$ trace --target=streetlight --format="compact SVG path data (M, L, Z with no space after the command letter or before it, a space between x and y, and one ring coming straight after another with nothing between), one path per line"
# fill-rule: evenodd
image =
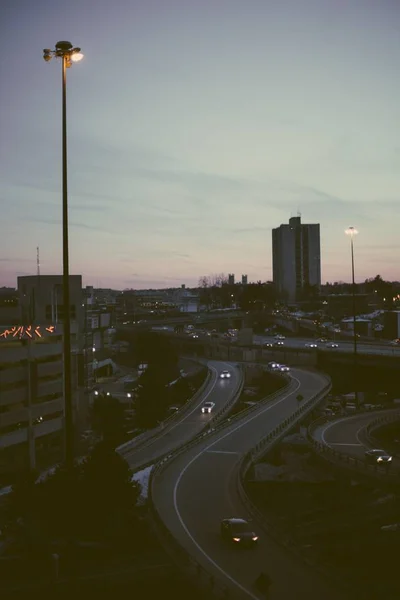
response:
M55 50L43 49L43 58L48 63L53 57L61 58L62 68L62 211L63 233L63 337L64 363L64 393L65 429L65 458L67 467L72 468L74 461L74 430L72 396L71 365L71 335L69 269L68 221L67 161L67 138L66 115L66 69L72 66L72 62L77 62L83 58L80 48L73 47L71 43L66 41L60 41L55 45Z
M352 276L352 293L353 315L353 341L354 363L355 378L356 378L357 362L357 344L356 321L356 311L355 282L354 253L354 238L358 233L357 229L353 227L348 227L345 231L346 235L350 235L351 249L351 254ZM358 401L357 378L356 380L356 385L355 396L356 404L358 407Z

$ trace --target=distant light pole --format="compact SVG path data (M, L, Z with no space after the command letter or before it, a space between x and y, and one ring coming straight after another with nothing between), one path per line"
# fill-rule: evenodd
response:
M346 235L350 235L351 251L352 280L352 294L353 316L353 342L354 364L354 368L356 385L355 396L356 404L358 407L358 395L356 374L357 368L357 343L356 320L356 298L355 293L356 289L355 278L354 255L354 237L358 234L358 230L353 227L348 227L345 231Z
M53 57L61 58L62 68L62 219L63 241L63 314L64 388L64 401L65 421L64 425L65 441L65 459L67 467L72 468L74 463L74 433L71 374L71 329L70 306L69 265L68 222L68 200L67 177L67 135L66 112L66 69L72 66L72 62L79 62L83 57L80 48L73 47L71 43L66 41L60 41L55 45L55 50L43 49L43 58L48 63Z

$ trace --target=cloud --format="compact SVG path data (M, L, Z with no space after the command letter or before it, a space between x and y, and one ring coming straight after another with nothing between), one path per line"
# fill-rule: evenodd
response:
M69 227L79 228L96 231L104 233L113 233L108 230L94 225L69 221ZM57 219L49 217L41 217L43 218L35 217L28 217L29 222L34 222L52 225L61 225L62 223L61 219Z

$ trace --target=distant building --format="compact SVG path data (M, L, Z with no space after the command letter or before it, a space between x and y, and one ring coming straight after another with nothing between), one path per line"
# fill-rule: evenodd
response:
M228 285L229 285L233 286L235 283L235 275L233 274L229 274L228 277Z
M321 283L320 234L320 224L301 224L301 216L289 218L289 225L283 224L279 227L272 230L273 279L279 298L286 302L291 302L303 299L306 293L315 285L319 290Z
M248 278L247 274L242 274L241 279L242 286L243 285L247 285L248 283Z

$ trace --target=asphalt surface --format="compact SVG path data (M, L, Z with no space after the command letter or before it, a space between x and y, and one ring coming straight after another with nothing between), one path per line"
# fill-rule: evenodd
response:
M236 365L220 361L208 361L208 365L212 372L211 380L198 401L192 404L188 410L183 413L181 418L172 422L166 429L164 433L129 451L124 451L123 455L130 467L134 469L153 460L156 462L158 458L196 436L229 401L237 389L241 379L241 373ZM201 407L205 401L215 402L215 406L211 414L201 414ZM219 379L221 371L228 369L231 373L231 379Z
M294 385L269 404L259 406L259 410L223 429L176 458L155 478L153 486L153 501L163 521L179 542L192 555L210 572L243 598L260 598L252 586L261 571L266 571L273 581L270 596L271 600L287 600L291 598L298 600L344 600L343 592L334 590L324 579L282 546L276 543L254 522L254 528L260 536L259 546L247 550L233 547L220 539L219 529L221 519L229 517L248 517L237 491L238 468L241 456L297 409L296 395L301 392L307 400L325 386L326 380L321 374L293 369L291 373Z
M367 343L364 341L358 341L357 348L358 353L363 354L373 354L393 356L400 356L400 346L393 346L388 342L372 340ZM311 333L309 337L286 337L283 346L277 346L277 349L292 348L312 352L316 349L307 348L306 344L313 342L314 344L317 338L324 336L316 336ZM327 347L326 343L321 343L317 342L318 350L329 352L353 352L354 345L352 339L346 340L339 339L339 334L335 340L335 334L329 333L330 341L338 344L338 348L331 348ZM266 342L273 343L276 341L275 336L261 335L253 335L253 345L260 345ZM165 326L158 329L153 327L154 330L173 332L175 327L169 326ZM194 330L193 333L199 334L199 340L204 339L210 340L214 338L205 337L201 332ZM223 334L219 334L219 339L224 340Z
M307 350L311 353L317 349L311 349L306 347L306 344L311 343L317 343L318 349L319 350L330 352L352 352L354 347L352 340L348 341L338 340L331 339L330 342L338 343L338 348L331 348L327 347L326 343L320 343L315 341L315 337L311 336L307 338L303 337L299 338L295 337L286 337L283 348L286 347ZM360 341L357 345L357 352L364 354L381 354L400 357L400 347L391 346L389 343L384 343L375 342L367 343ZM254 335L254 343L257 345L266 342L274 342L276 338L269 336L264 336Z
M328 446L338 452L352 456L360 460L365 460L365 451L371 448L363 433L364 428L378 417L398 413L400 409L394 409L361 414L343 418L336 419L318 427L313 431L312 435L315 440ZM400 470L400 459L393 458L391 469Z

